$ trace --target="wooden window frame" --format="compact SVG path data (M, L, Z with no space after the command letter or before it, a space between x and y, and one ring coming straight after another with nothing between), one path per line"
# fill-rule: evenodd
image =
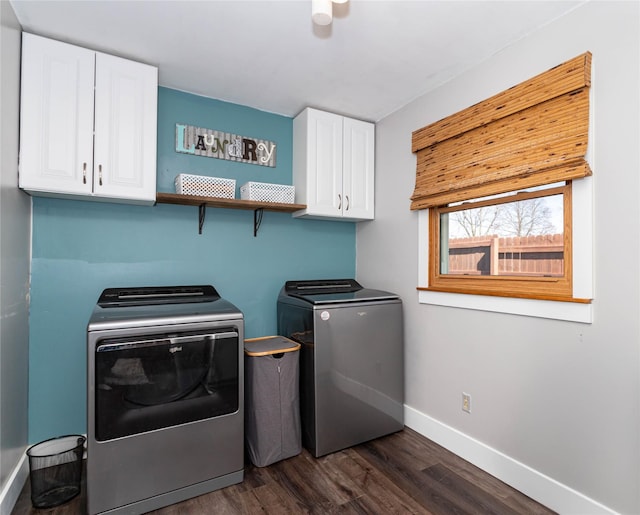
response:
M578 299L573 297L572 193L572 182L567 180L566 185L540 191L521 193L495 199L473 203L472 207L480 207L546 196L561 193L563 197L564 235L564 272L562 277L518 276L471 276L440 273L440 215L470 208L469 204L455 207L443 206L429 209L428 287L419 289L430 291L547 300L588 303L589 299Z

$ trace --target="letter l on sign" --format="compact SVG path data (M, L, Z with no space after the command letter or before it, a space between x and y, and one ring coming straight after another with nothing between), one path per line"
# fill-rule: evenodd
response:
M193 143L189 149L184 147L184 134L186 129L185 125L176 124L177 132L176 152L184 152L188 153L195 154L194 146Z

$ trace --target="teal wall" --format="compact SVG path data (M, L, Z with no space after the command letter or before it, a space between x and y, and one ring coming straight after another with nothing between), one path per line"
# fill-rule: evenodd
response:
M34 197L31 303L30 314L29 441L34 442L58 435L86 432L86 325L100 292L106 287L212 283L221 295L238 306L244 312L246 337L276 334L276 296L285 280L355 276L355 226L351 223L298 220L285 213L265 212L258 236L253 237L253 211L208 208L203 234L198 234L197 208L192 206L162 205L148 207ZM173 192L173 181L178 172L236 178L238 187L248 180L290 184L292 175L292 119L181 92L160 88L158 105L158 191ZM199 126L275 142L277 146L276 168L271 168L204 157L175 153L175 123Z

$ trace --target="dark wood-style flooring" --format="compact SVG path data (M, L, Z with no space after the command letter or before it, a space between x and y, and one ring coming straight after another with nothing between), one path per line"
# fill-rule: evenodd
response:
M245 482L152 512L154 515L249 514L391 514L549 514L553 512L495 478L410 429L317 459L304 450L300 455L263 468L246 465ZM31 506L28 480L13 511L13 515L77 515L86 513L84 490L77 498L58 508L49 510L35 509Z

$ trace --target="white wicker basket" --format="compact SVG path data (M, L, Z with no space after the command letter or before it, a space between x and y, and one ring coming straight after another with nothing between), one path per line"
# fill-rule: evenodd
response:
M227 198L231 199L235 198L235 187L236 181L232 179L204 176L185 174L179 174L175 179L175 189L178 194L223 198Z
M295 190L294 186L287 185L256 182L246 182L240 189L240 195L242 200L250 200L266 202L283 203L294 204Z

